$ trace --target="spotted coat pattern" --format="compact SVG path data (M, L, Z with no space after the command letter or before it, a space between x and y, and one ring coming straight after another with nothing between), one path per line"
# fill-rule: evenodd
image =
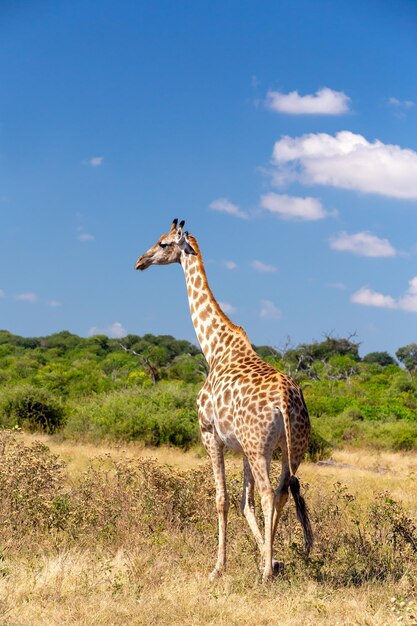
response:
M264 580L271 578L278 564L273 558L272 545L280 513L288 498L288 486L300 463L307 448L310 430L309 417L301 390L294 381L261 359L254 351L243 329L233 324L220 308L209 287L197 240L187 234L187 244L194 253L183 249L175 260L180 262L184 270L191 316L199 342L210 368L208 376L198 396L198 414L202 440L212 462L216 487L216 499L219 527L219 542L217 563L210 577L215 578L224 571L226 564L226 527L229 504L226 487L223 451L225 446L244 455L244 482L241 507L260 549ZM270 484L269 473L273 452L278 447L282 452L282 472L278 487L274 490ZM254 511L254 486L259 490L265 523L264 537L258 527ZM174 261L149 261L152 248L137 261L137 269L145 269L150 263L161 264ZM177 229L176 240L183 236ZM170 232L174 233L176 226L175 220Z

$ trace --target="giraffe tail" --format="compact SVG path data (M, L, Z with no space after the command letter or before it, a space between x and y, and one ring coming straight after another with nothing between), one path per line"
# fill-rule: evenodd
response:
M296 505L296 515L303 528L306 556L308 556L313 544L313 534L307 507L304 499L300 492L300 484L298 479L294 474L290 477L289 486Z
M303 529L305 545L306 556L308 556L313 544L313 534L308 511L304 498L300 493L300 484L298 479L295 474L297 466L293 466L292 459L291 422L287 404L283 401L279 407L282 415L287 447L288 463L290 472L289 485L296 507L296 515Z

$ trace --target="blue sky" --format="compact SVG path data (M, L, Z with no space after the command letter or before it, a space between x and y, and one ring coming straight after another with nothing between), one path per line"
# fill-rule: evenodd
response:
M127 333L170 334L195 341L181 267L154 267L141 274L133 270L134 261L168 228L174 216L186 220L188 230L199 239L211 288L233 320L244 327L253 343L282 347L290 336L292 344L357 333L362 355L375 350L391 351L417 340L417 8L415 1L267 1L154 2L3 0L0 6L0 206L0 327L25 336L44 335L66 329L84 336L100 331L117 337Z

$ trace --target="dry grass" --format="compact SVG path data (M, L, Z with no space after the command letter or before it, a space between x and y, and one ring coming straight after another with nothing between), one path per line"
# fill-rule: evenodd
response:
M140 443L132 442L126 442L122 444L108 443L96 444L81 442L74 443L73 441L50 436L42 433L32 433L20 431L19 439L28 445L38 441L48 446L53 453L57 454L65 461L70 476L77 477L87 470L92 460L109 456L115 461L120 461L132 459L155 459L159 462L183 469L190 469L200 466L206 462L205 456L200 450L183 452L180 448L167 446L155 447L144 446Z
M127 551L119 550L113 554L96 552L89 550L65 550L54 556L40 557L35 562L28 560L15 561L13 575L5 577L0 588L3 613L2 624L9 626L59 625L74 626L144 625L149 626L175 625L188 626L210 625L269 626L331 625L342 624L376 626L387 624L413 624L416 606L410 598L403 600L409 592L408 588L401 590L401 584L366 584L358 588L334 588L311 581L301 586L290 581L278 581L266 587L255 580L250 586L244 573L235 570L215 585L208 585L206 576L199 571L205 564L193 552L199 548L195 543L188 544L185 556L180 561L174 556L185 549L174 539L173 545L144 550Z
M348 449L343 450L336 450L329 461L316 464L303 464L300 468L300 477L312 484L319 482L329 487L338 480L348 487L348 490L364 503L368 500L370 494L385 490L394 498L402 503L416 518L417 514L417 454L413 452L397 452Z
M78 445L38 436L18 435L18 441L3 442L3 456L0 462L2 501L0 505L0 624L6 626L42 626L195 625L289 626L417 624L416 586L417 562L411 544L403 537L413 529L417 503L417 455L340 451L334 454L335 465L304 464L299 475L305 486L316 533L316 546L308 563L300 554L301 534L294 517L293 504L286 508L276 547L286 564L286 574L269 585L262 586L257 568L257 553L238 509L240 460L228 457L232 504L230 516L229 573L214 585L207 583L207 574L215 560L216 534L212 481L207 461L194 453L179 453L169 449L151 450L132 445L121 447ZM57 458L35 443L35 439L48 445ZM148 456L159 457L157 462L149 462ZM390 494L385 498L376 494L384 491ZM363 541L358 550L355 541ZM179 469L168 468L166 462Z

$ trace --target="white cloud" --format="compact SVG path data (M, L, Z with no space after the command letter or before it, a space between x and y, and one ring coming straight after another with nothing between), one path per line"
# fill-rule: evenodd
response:
M258 260L253 260L251 264L251 267L257 271L258 271L262 273L269 273L276 272L277 268L274 266L263 262Z
M5 292L1 289L0 290L0 298L5 298L6 296Z
M23 292L15 295L15 299L22 302L33 303L39 302L40 303L52 307L58 307L62 306L62 303L57 301L53 299L45 300L39 297L38 293L32 292ZM5 293L0 290L0 299L3 293L3 297L5 297Z
M363 136L347 131L341 131L334 136L324 133L308 134L295 138L286 136L275 143L273 151L273 163L276 169L273 175L273 182L278 185L295 180L305 184L319 184L404 199L417 199L417 152L410 149L404 149L397 145L385 144L378 140L369 143Z
M295 220L312 221L322 219L328 216L318 199L311 197L298 197L270 192L261 197L260 203L262 208L276 215L282 219L289 220Z
M237 269L238 266L237 263L231 260L224 262L224 265L227 269L232 270Z
M415 104L414 102L410 100L406 100L402 101L394 97L390 97L388 101L388 104L393 107L399 109L408 109L412 108Z
M25 302L33 303L37 301L39 299L37 294L33 292L23 292L25 293L18 294L16 295L16 299L20 301Z
M236 312L236 308L232 305L230 303L224 302L219 302L219 304L224 313L229 314Z
M404 119L406 116L406 112L410 110L411 108L415 106L414 102L410 100L404 100L402 101L395 97L390 97L387 101L387 106L391 108L395 116L399 119Z
M109 336L112 337L119 338L123 337L127 334L125 329L120 322L114 322L116 323L112 324L109 330Z
M392 309L396 308L396 304L394 298L385 295L374 291L367 288L362 288L351 295L351 302L368 306L372 306L384 308L388 308Z
M97 327L93 327L88 331L88 335L91 336L99 334L103 334L109 337L114 338L120 338L125 337L127 333L123 326L120 322L116 322L108 327L101 329Z
M328 283L327 286L334 289L342 290L346 290L347 288L347 287L344 283L340 282L331 282L333 283Z
M260 86L261 82L256 75L252 75L251 80L251 85L253 89L257 89Z
M330 239L330 246L333 250L342 251L348 251L360 256L373 257L392 257L397 254L396 250L387 239L382 239L366 231L359 232L351 235L343 231Z
M400 296L397 300L391 296L383 294L364 287L351 295L351 302L367 306L372 306L391 309L395 309L410 312L417 313L417 275L409 281L409 286L404 295Z
M103 156L95 156L88 159L88 164L92 167L99 167L103 164L104 158Z
M409 286L405 294L399 299L398 304L398 308L405 311L417 313L417 276L409 280Z
M238 206L232 203L226 198L222 197L215 200L209 205L209 208L216 211L224 212L230 215L244 219L248 219L248 214L240 209Z
M78 236L77 237L78 240L84 242L90 241L94 241L95 239L94 235L84 232L80 232Z
M269 91L267 95L266 104L267 108L280 113L299 115L302 114L325 115L340 115L348 111L350 99L344 92L335 91L329 88L321 88L314 95L309 94L304 96L299 95L298 91L293 91L287 94L276 91Z
M81 222L77 227L77 233L78 231L77 239L82 242L94 241L95 239L94 235L90 233L86 232L85 227L82 222L85 221L84 220L83 216L80 212L76 212L76 217L78 222Z
M261 303L262 306L260 312L260 317L264 319L268 319L275 320L281 319L282 315L281 311L269 300L262 300Z

